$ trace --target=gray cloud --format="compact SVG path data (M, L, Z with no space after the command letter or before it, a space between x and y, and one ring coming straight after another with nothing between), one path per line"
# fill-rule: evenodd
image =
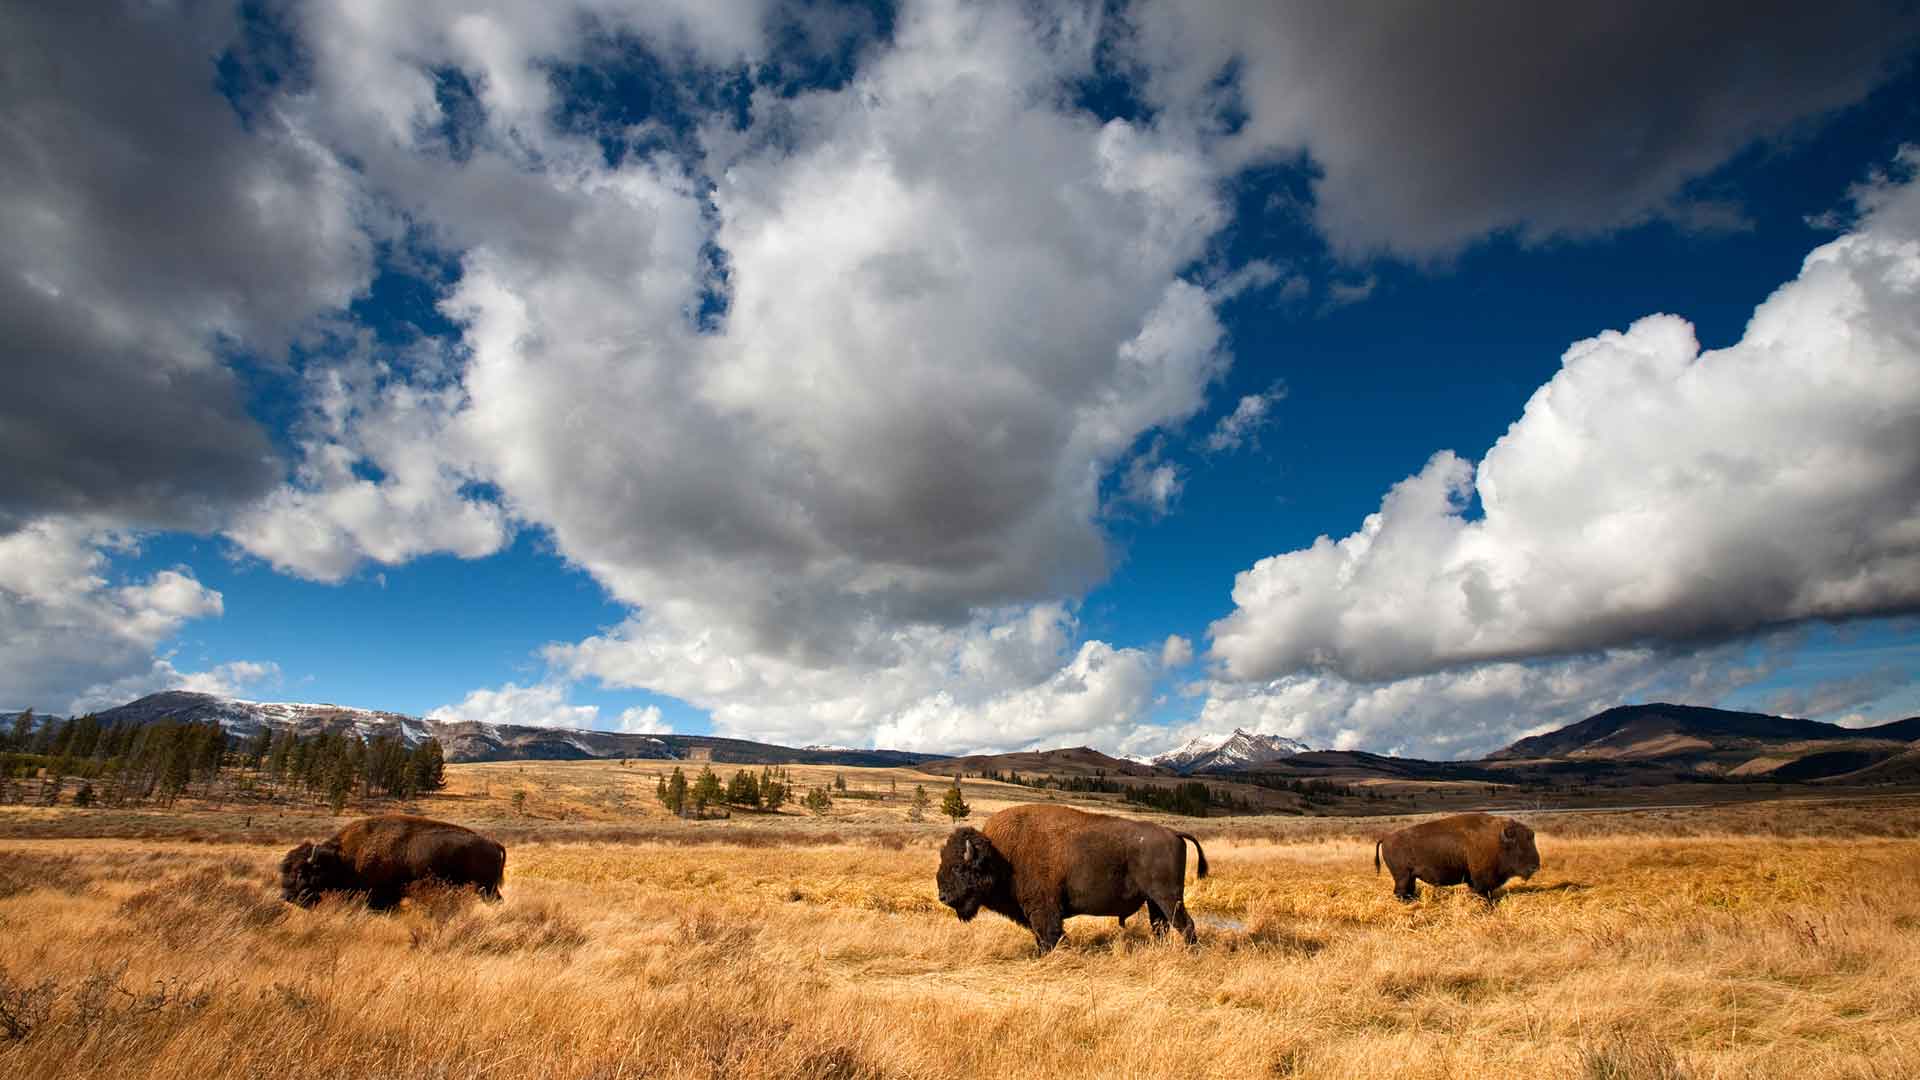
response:
M1527 239L1596 232L1664 215L1692 228L1739 225L1739 208L1688 198L1685 187L1758 138L1780 135L1797 122L1860 99L1914 43L1920 15L1911 4L1850 0L1814 5L1783 0L1672 4L1651 0L1579 5L1490 0L1467 4L1399 3L1353 5L1243 0L1204 4L1141 0L1131 7L1134 55L1151 74L1151 97L1179 113L1212 117L1224 108L1244 110L1244 125L1221 146L1233 162L1306 150L1322 170L1314 217L1336 248L1352 256L1385 251L1422 258L1446 254L1494 230L1516 229Z
M0 9L0 234L0 323L7 327L8 390L0 401L0 531L44 513L83 514L122 525L206 528L222 510L266 490L279 473L268 438L247 414L242 389L216 350L227 345L276 352L312 313L342 306L368 278L371 245L357 224L350 181L333 157L267 112L249 133L214 88L214 58L234 36L231 13L215 5L119 5L105 17L92 5L28 4Z

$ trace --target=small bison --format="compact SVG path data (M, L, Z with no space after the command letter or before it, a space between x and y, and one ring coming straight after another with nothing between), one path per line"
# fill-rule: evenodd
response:
M1467 883L1474 892L1492 904L1494 891L1514 876L1529 878L1541 867L1532 829L1515 819L1472 813L1415 824L1388 834L1376 842L1375 861L1377 874L1383 860L1394 881L1394 897L1407 902L1416 899L1416 879L1438 887Z
M1185 840L1195 844L1198 877L1207 876L1207 861L1196 838L1155 824L1052 805L1021 805L997 812L980 829L956 828L944 845L937 877L940 901L954 910L962 921L970 921L983 906L1031 930L1043 955L1063 937L1065 918L1075 915L1116 916L1122 920L1145 904L1154 933L1163 936L1171 924L1191 944L1197 935L1184 905Z
M383 910L396 907L410 883L431 880L453 885L473 885L484 899L498 901L504 872L505 850L502 845L459 825L408 815L383 815L354 822L321 844L302 843L285 854L280 867L282 898L308 908L328 892L364 892L370 909Z

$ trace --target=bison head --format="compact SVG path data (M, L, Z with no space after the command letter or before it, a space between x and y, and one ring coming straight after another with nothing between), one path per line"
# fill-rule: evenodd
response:
M1502 830L1501 839L1503 862L1513 875L1529 879L1540 869L1540 859L1535 845L1534 834L1530 827L1517 821L1508 821Z
M971 920L983 905L1004 883L1012 868L982 832L970 827L960 827L950 835L942 850L937 879L940 902L954 910L962 921Z
M281 889L283 900L305 907L313 906L324 892L345 888L348 870L337 845L330 841L323 844L302 843L287 853L280 866Z

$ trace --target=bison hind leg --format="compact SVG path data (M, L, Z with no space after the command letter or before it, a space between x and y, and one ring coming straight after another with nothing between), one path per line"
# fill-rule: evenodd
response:
M1169 927L1179 932L1188 944L1194 944L1197 940L1197 933L1193 921L1185 908L1183 896L1171 895L1148 900L1150 916L1153 921L1156 936L1164 936Z
M1175 901L1172 913L1172 921L1174 926L1183 936L1187 944L1192 945L1197 943L1197 932L1195 924L1184 905L1184 899Z
M1163 938L1169 930L1169 914L1154 901L1150 899L1146 901L1151 930L1154 937Z

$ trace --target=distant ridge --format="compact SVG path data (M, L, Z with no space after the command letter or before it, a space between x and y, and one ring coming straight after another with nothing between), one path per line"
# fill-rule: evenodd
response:
M799 748L717 736L637 733L434 720L398 713L321 703L258 702L187 691L165 691L95 714L105 723L216 722L235 737L250 737L265 729L397 738L408 745L438 737L450 762L532 760L643 759L741 765L805 764L920 768L940 774L995 772L1148 778L1203 776L1225 780L1251 773L1278 780L1325 779L1351 784L1374 780L1636 785L1702 781L1876 784L1920 782L1920 716L1860 729L1766 714L1660 703L1618 706L1553 731L1526 738L1476 761L1429 762L1354 751L1315 751L1294 740L1244 731L1201 737L1154 759L1121 759L1086 746L966 757L816 744ZM64 719L36 714L43 725Z
M449 761L633 759L690 760L696 750L705 750L714 763L743 765L812 764L855 766L908 766L941 759L941 755L902 751L820 747L796 748L717 736L633 733L470 722L443 722L405 714L320 703L257 702L187 691L163 691L96 714L104 723L143 724L165 721L219 723L229 734L246 739L265 729L290 730L303 737L321 733L354 734L367 739L388 735L412 746L430 737L439 739Z
M1488 761L1577 757L1665 756L1661 749L1683 750L1727 749L1759 742L1814 742L1870 740L1908 743L1920 737L1920 716L1867 728L1846 728L1824 722L1694 706L1652 703L1615 707L1557 730L1521 740L1486 757Z

